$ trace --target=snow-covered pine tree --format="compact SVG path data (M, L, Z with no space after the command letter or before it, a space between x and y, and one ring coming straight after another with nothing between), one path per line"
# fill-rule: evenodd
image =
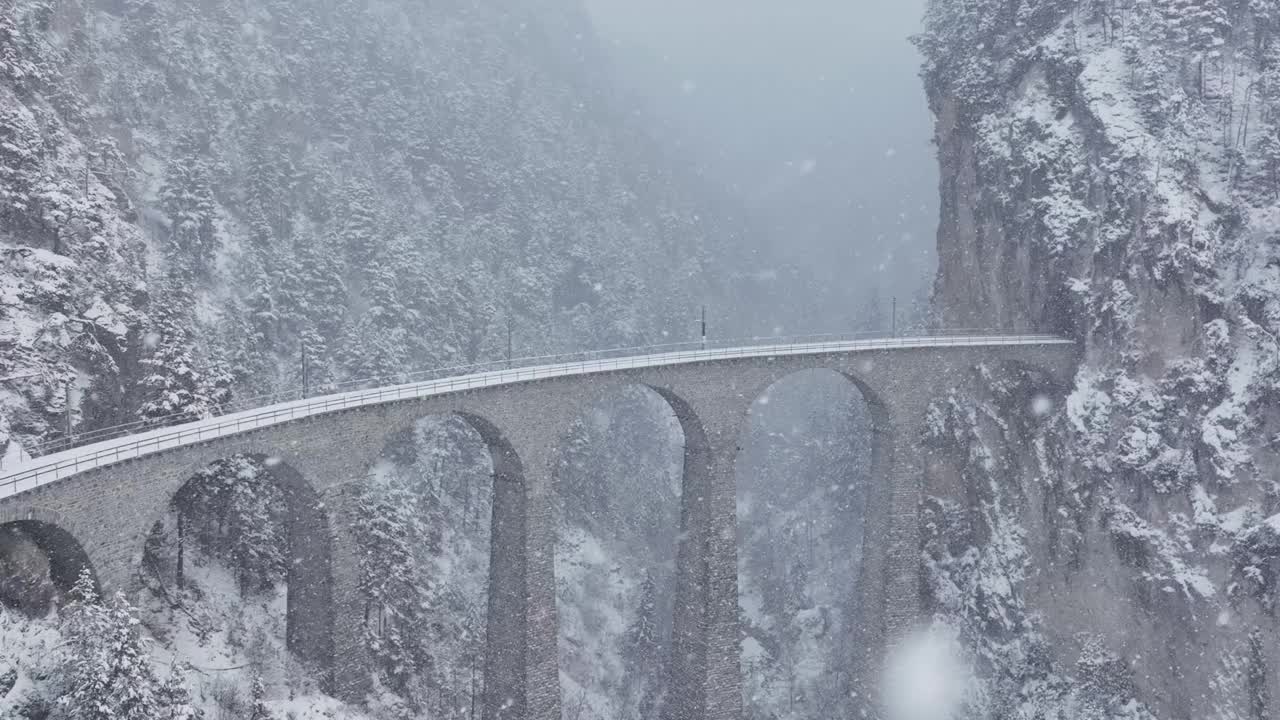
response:
M264 128L259 128L250 147L246 181L245 213L255 251L269 253L292 239L298 173L288 147L268 134Z
M188 420L209 417L229 401L231 378L227 369L220 363L205 361L195 353L194 296L188 283L180 277L169 277L162 281L152 298L150 319L144 335L139 364L141 375L138 385L138 414L142 419L157 422L176 416Z
M652 666L658 659L661 647L656 620L656 586L650 573L646 572L639 588L639 600L634 618L626 633L626 643L629 657L633 657L640 666Z
M333 242L324 241L308 231L300 234L295 245L299 261L298 288L290 295L298 304L292 309L305 318L305 327L314 328L321 340L334 341L343 325L347 310L348 293L340 253Z
M195 716L177 670L166 683L157 678L139 630L137 612L120 592L104 603L99 596L91 573L86 569L81 572L72 592L72 602L66 609L64 628L66 646L59 673L65 688L57 703L60 720L188 720Z
M228 301L220 326L219 345L227 355L229 368L236 385L245 396L256 397L267 395L277 390L280 377L279 351L286 345L284 311L279 305L280 285L276 280L272 266L287 266L291 257L286 247L273 253L256 251L242 263L236 272L236 285L244 289L241 295Z
M286 578L288 542L285 514L287 505L281 490L270 479L260 459L239 455L218 462L195 476L182 489L174 502L189 537L193 538L206 553L225 562L235 573L242 595L247 596L267 589Z
M1178 36L1185 41L1195 68L1195 85L1199 96L1204 97L1206 90L1205 83L1207 66L1221 61L1232 28L1226 0L1179 0L1172 4L1178 14L1174 22Z
M419 536L414 511L416 504L413 494L393 483L369 485L360 496L354 530L361 549L359 589L365 601L365 642L380 671L394 690L405 693L412 678L426 671L431 666L431 657L426 644L427 630L423 622L423 612L427 606L425 593L428 587L426 575L419 570L414 549L425 540Z
M274 716L266 705L265 699L266 693L265 687L261 675L255 675L253 681L251 689L251 699L252 705L249 718L248 720L274 720Z
M406 354L409 346L406 327L410 319L400 298L398 258L391 253L380 252L363 267L363 295L368 306L361 315L353 319L341 338L341 355L344 367L349 375L358 379L381 378L391 379L407 369Z
M191 694L187 687L183 668L175 664L170 670L170 674L165 680L159 691L163 711L157 720L203 720L205 714L195 705Z
M283 503L279 492L272 483L262 481L262 470L247 462L242 464L228 487L231 498L227 506L226 531L228 546L228 558L237 572L242 596L266 590L284 578L287 572L287 541L284 524L279 516Z
M159 193L161 206L169 222L167 241L164 246L167 258L173 271L191 278L208 278L219 247L215 226L217 206L212 187L212 172L209 166L207 144L194 133L188 133L179 139Z
M634 618L626 631L622 656L628 668L627 677L635 697L630 699L640 718L650 718L659 717L658 706L664 683L663 670L667 665L657 622L657 588L651 574L646 571L639 589L639 599Z
M343 214L339 231L341 246L347 254L354 268L358 269L367 267L386 238L381 237L380 228L384 227L379 217L374 193L369 184L361 179L350 183L346 189L343 200Z

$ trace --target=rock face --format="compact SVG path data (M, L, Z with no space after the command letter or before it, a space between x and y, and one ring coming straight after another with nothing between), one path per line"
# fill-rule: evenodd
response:
M953 466L931 468L935 487L962 480L972 499L962 507L939 502L925 509L939 520L927 545L934 609L961 630L983 671L985 696L971 699L971 717L1004 716L1018 708L1061 711L1072 717L1263 718L1280 714L1280 632L1276 619L1278 428L1280 301L1280 48L1276 35L1280 3L1205 0L1093 2L982 0L970 3L932 2L919 44L927 57L923 73L937 122L942 204L935 303L948 323L964 327L1032 328L1069 334L1085 345L1086 359L1064 408L1038 403L1035 383L994 383L979 369L976 387L934 405L930 435L957 458Z

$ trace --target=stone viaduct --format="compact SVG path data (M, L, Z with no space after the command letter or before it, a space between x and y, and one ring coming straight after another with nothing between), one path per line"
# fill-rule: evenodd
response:
M484 718L560 719L554 556L553 465L557 449L573 421L597 398L624 384L649 386L669 403L684 430L685 452L669 714L671 720L735 720L741 717L734 460L751 405L773 384L794 373L822 368L842 375L859 388L872 414L874 443L861 588L860 685L872 693L885 646L919 619L920 610L919 510L927 455L919 436L929 403L968 378L976 365L1034 373L1049 394L1068 387L1077 361L1075 344L1043 335L897 339L843 343L755 347L633 357L517 370L394 388L379 395L295 403L265 421L254 411L71 450L0 473L0 526L18 522L50 554L55 581L66 585L87 563L105 591L135 589L146 535L185 482L213 462L239 453L271 457L272 472L294 501L293 567L289 581L289 645L296 653L325 667L335 694L358 697L368 677L362 642L363 603L357 592L357 556L349 525L354 494L391 439L426 415L457 414L471 424L487 444L493 463L494 495Z

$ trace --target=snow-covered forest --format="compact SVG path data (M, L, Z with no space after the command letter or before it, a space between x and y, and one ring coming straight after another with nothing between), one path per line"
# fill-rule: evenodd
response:
M101 428L202 419L283 391L323 394L346 382L551 353L695 340L708 305L716 338L779 334L820 325L832 332L981 328L1057 334L1080 344L1082 364L1070 382L978 364L907 428L926 449L919 556L928 640L895 648L882 694L860 693L861 570L871 537L872 417L858 386L833 372L792 375L753 400L735 460L742 717L751 720L1266 720L1280 715L1280 278L1280 0L927 0L912 44L922 66L910 90L928 100L940 185L911 191L937 196L937 254L919 254L908 203L870 209L838 180L873 164L765 135L690 150L701 129L673 128L699 94L697 78L655 65L645 77L677 79L666 108L643 109L654 93L628 86L646 55L616 41L620 22L577 0L0 0L0 460L13 464ZM490 567L504 559L492 538L498 468L478 430L459 417L424 416L392 441L350 494L367 695L341 701L319 659L333 651L305 608L321 577L309 564L326 504L275 457L239 453L195 470L150 528L127 587L102 591L92 574L52 552L34 520L0 523L0 720L481 719L486 686ZM634 385L595 399L555 450L554 555L560 706L563 720L667 719L687 440L671 405L651 389ZM778 177L725 181L755 158L715 159L717 152L775 141L793 156ZM842 208L806 218L814 199L835 197ZM880 11L853 9L854 21L875 25ZM899 152L869 139L883 166ZM810 0L787 12L833 12ZM734 122L722 107L701 117Z
M729 296L734 275L753 266L729 240L746 234L699 206L695 180L681 178L630 119L611 110L605 60L574 3L380 2L11 2L3 6L4 215L5 378L0 394L3 442L39 445L67 433L68 401L72 432L183 413L198 416L225 403L301 386L304 361L310 386L497 359L595 347L627 346L693 337L693 325L682 322L700 301Z

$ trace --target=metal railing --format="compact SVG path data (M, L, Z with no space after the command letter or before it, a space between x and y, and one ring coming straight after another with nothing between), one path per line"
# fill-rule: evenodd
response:
M916 336L869 333L680 343L515 359L407 373L390 377L347 381L321 387L322 395L312 396L298 389L232 403L215 416L194 420L188 414L106 428L32 448L29 458L0 469L0 499L87 470L189 444L325 413L371 405L541 379L716 360L922 347L1074 344L1068 340L1053 335L1017 335L981 330L957 330Z

